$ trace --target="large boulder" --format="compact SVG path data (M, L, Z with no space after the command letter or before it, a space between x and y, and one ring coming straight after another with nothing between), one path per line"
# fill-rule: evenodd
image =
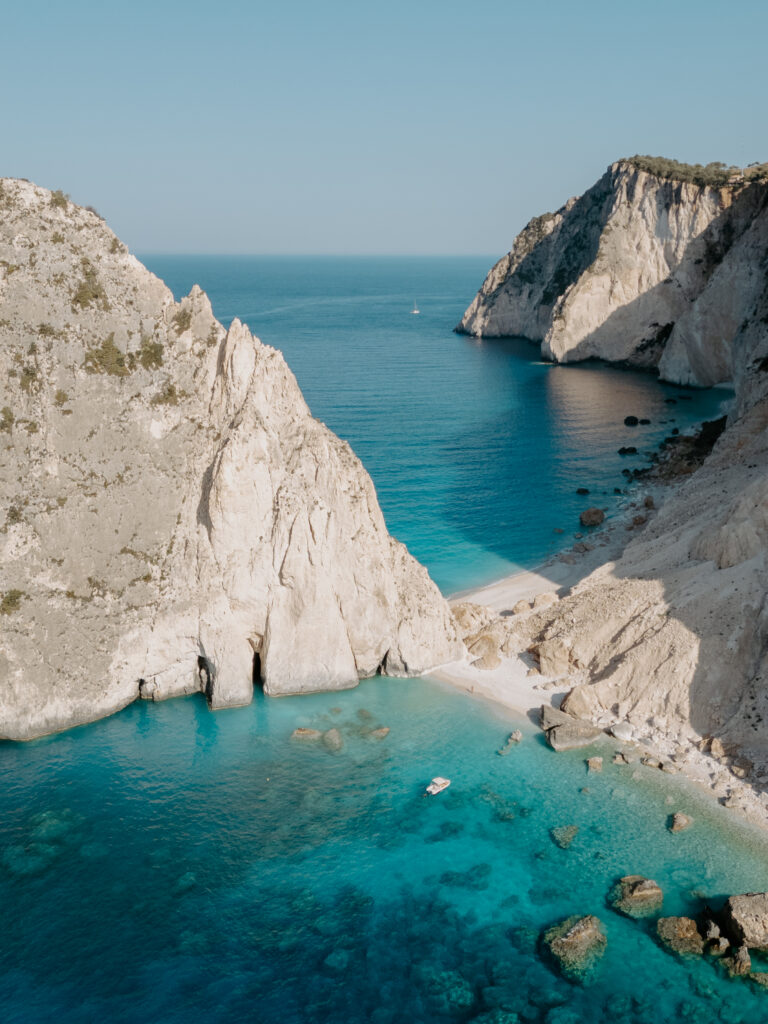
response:
M730 897L724 906L722 914L723 928L732 939L735 945L745 945L750 948L768 950L768 892L743 894Z
M462 639L478 633L485 627L491 624L497 616L492 609L474 602L464 600L451 602L450 609Z
M544 933L542 941L556 961L560 969L565 976L574 980L584 980L591 974L605 951L607 941L601 921L593 915L581 916L575 915L550 928Z
M652 916L660 911L663 900L663 892L656 882L639 875L631 875L621 878L609 895L609 901L613 908L626 916L637 919Z
M547 741L552 748L558 752L587 746L594 742L602 733L601 729L587 722L575 718L565 712L547 705L542 705L540 715L541 728L545 732Z
M687 917L668 917L657 920L657 933L663 945L671 951L683 957L690 956L702 955L704 951L704 941L694 920Z
M531 647L530 652L538 662L539 669L542 675L554 678L558 678L567 675L571 669L571 651L569 645L559 637L545 640Z
M602 509L596 507L592 507L583 511L580 515L580 521L582 526L589 527L597 526L602 524L605 518L605 514Z

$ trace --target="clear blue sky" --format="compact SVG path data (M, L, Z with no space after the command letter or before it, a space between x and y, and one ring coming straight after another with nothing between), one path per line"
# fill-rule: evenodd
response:
M145 252L282 252L503 253L525 221L587 188L615 158L639 152L696 162L768 160L766 134L768 6L764 0L719 1L599 0L408 0L290 0L242 2L59 0L5 5L2 17L0 174L25 177L96 207L133 250Z

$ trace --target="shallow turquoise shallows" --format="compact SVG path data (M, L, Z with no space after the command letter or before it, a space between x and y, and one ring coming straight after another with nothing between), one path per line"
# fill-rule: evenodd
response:
M250 708L212 714L201 698L134 706L108 720L28 745L0 744L0 1018L5 1022L340 1024L679 1024L765 1024L768 994L726 979L710 962L681 962L658 947L649 924L622 918L605 903L615 879L631 872L655 878L665 891L664 914L685 914L734 892L768 889L768 844L677 778L641 767L612 765L612 741L603 741L603 773L587 775L583 752L555 755L532 723L430 681L374 679L347 693L267 700L260 693ZM691 395L643 376L603 367L560 368L542 365L526 342L473 342L450 333L488 265L486 260L333 260L205 259L148 259L179 295L198 280L225 323L237 312L264 340L283 347L314 412L351 441L373 475L389 525L427 564L445 590L461 589L538 561L573 530L583 501L574 488L590 487L589 499L614 508L613 488L624 484L620 444L646 449L673 427L716 414L723 395ZM539 933L568 915L594 913L604 921L608 949L589 985L567 983L540 952ZM290 738L298 726L341 732L342 750ZM666 821L678 809L695 818L691 830L672 836ZM430 799L421 794L438 773L453 780L448 790ZM550 829L579 826L568 850L555 845ZM495 753L518 724L524 740L504 758ZM652 419L649 427L624 428L627 413ZM378 725L391 728L382 740L370 735Z

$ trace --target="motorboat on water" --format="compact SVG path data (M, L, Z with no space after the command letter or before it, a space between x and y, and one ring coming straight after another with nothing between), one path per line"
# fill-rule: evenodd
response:
M426 794L435 795L446 789L450 784L450 780L439 776L432 779L430 784L426 788Z

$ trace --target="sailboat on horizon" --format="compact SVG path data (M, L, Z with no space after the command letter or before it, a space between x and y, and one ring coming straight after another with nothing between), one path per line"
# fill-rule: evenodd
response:
M414 315L418 315L420 312L416 302L414 301L413 309L412 309L411 313Z

